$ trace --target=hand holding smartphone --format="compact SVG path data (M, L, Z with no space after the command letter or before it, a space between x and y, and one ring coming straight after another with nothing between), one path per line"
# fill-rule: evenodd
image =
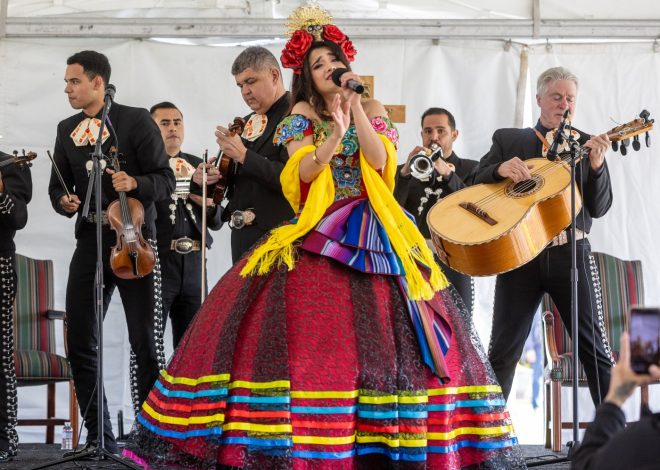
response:
M629 330L631 357L631 367L633 371L639 374L648 374L649 367L654 364L659 366L660 362L660 308L650 307L632 306L630 311L629 326Z

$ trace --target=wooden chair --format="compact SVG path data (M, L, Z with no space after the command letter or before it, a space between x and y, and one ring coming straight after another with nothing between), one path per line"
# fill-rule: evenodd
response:
M630 305L644 303L644 289L641 260L630 261L622 260L608 254L593 252L597 272L600 278L600 293L603 316L602 323L615 360L620 349L620 336L627 327L627 317ZM573 377L571 342L562 322L556 307L548 295L544 295L543 303L544 314L543 316L546 350L549 372L546 377L546 447L557 453L561 448L561 429L573 429L572 420L567 422L562 420L561 411L561 386L571 386ZM581 364L578 379L580 387L587 387L587 382L585 373ZM588 422L579 422L579 428L586 428Z
M15 317L14 328L16 377L18 386L26 386L47 385L47 415L45 419L18 419L18 426L46 426L46 443L53 443L55 427L69 421L74 431L74 448L77 444L78 416L78 407L73 384L71 369L66 357L56 354L55 328L54 320L65 320L65 312L53 310L53 260L37 260L16 254L17 291L15 305ZM56 382L69 382L69 418L55 418L55 386ZM66 339L66 324L64 330Z

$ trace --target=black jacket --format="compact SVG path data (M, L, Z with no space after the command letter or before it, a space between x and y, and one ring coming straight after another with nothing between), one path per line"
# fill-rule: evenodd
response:
M278 146L273 143L273 136L277 126L285 116L289 108L289 93L287 92L273 104L266 114L268 119L265 131L256 141L252 142L244 140L247 150L245 161L239 165L238 172L228 193L228 203L224 211L227 218L235 210L253 209L256 215L255 223L262 231L267 231L294 216L293 210L283 195L280 180L280 175L288 158L288 153L285 146ZM247 115L245 119L249 119L251 115Z
M201 240L202 226L202 207L191 201L187 202L191 209L186 207L186 203L180 198L174 201L171 197L155 202L157 215L156 224L158 247L160 253L170 250L170 240L186 236L194 240ZM220 208L216 206L207 210L207 219L206 242L207 248L211 247L213 240L209 230L218 230L222 225ZM180 152L178 156L186 161L196 168L202 162L201 158L186 153ZM175 222L173 225L171 217L172 213L170 204L176 204ZM213 196L209 193L208 197Z
M28 218L27 205L30 201L32 196L32 186L31 171L27 165L17 165L13 163L8 163L0 169L5 190L0 194L0 254L9 255L15 252L14 238L16 231L25 227ZM0 164L13 159L10 155L0 152Z
M454 165L455 169L450 176L439 181L435 178L427 182L423 182L411 176L401 176L400 171L404 164L398 166L396 176L394 195L400 205L414 216L419 229L425 238L431 238L426 218L429 211L434 204L443 197L472 184L479 161L459 158L453 152L446 161ZM440 190L439 196L432 195L428 196L425 191L425 187L434 192ZM428 197L428 201L422 205L421 197ZM419 212L420 204L424 208Z
M147 110L113 103L109 113L109 118L115 128L119 142L115 142L111 135L102 146L105 155L107 155L111 146L116 146L120 154L120 169L137 180L138 188L126 194L135 198L143 204L145 212L143 234L147 238L154 238L156 213L154 202L169 197L175 186L175 178L168 161L160 131ZM80 216L82 212L89 179L86 164L94 147L89 145L77 147L69 135L86 116L82 111L59 122L53 157L69 190L77 195L81 201L76 224L76 239L80 234L82 220ZM49 190L52 205L56 212L69 217L73 216L62 210L59 201L65 193L54 171L51 171ZM102 210L106 209L109 203L119 197L112 187L111 176L104 171L102 177ZM90 210L95 211L94 199L92 195ZM96 117L101 118L101 112Z
M532 128L519 129L513 128L506 128L495 131L492 138L493 143L489 151L480 161L475 178L474 183L490 183L504 180L497 173L499 166L504 162L514 157L524 160L531 158L542 158L542 143ZM578 190L583 184L583 207L577 217L577 227L588 233L592 225L592 219L603 216L610 209L613 198L610 177L606 161L598 171L592 170L588 158L585 157L578 165L576 169L576 178ZM539 122L536 127L544 137L548 131ZM583 144L589 139L589 135L579 131L581 135L579 142Z
M660 470L660 413L651 414L647 409L643 413L638 422L631 423L626 427L625 415L619 407L611 403L605 402L598 407L594 421L590 424L585 433L583 441L573 458L571 468L575 470L626 470L630 469L641 470Z

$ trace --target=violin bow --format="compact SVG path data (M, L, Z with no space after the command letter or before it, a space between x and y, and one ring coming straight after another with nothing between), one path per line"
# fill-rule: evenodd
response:
M52 163L53 168L59 180L62 187L65 191L69 201L70 202L72 198L70 193L65 183L57 165L54 159L51 154L50 150L47 150L47 154L49 157Z
M206 166L208 161L208 150L205 150L203 157L202 184L202 199L201 244L201 302L204 302L206 294L206 274L205 276L206 268L206 237L207 215L207 170Z

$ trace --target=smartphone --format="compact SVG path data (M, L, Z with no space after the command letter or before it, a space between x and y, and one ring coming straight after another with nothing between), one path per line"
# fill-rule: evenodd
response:
M637 373L644 374L648 373L649 366L653 364L660 365L660 308L635 306L632 306L630 310L629 332L631 352L631 368Z

